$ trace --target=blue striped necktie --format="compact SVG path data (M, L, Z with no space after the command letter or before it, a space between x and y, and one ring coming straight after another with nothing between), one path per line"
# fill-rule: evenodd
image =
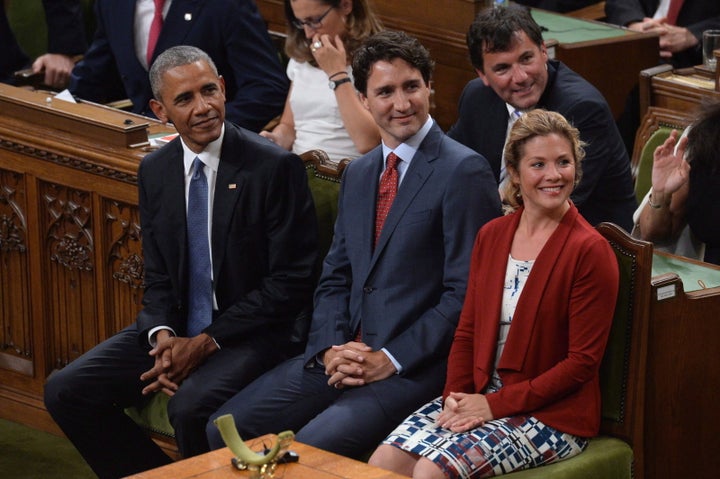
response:
M208 186L206 177L203 170L204 164L197 156L193 163L193 174L189 185L187 220L188 256L189 281L188 286L188 316L187 333L188 337L195 337L212 322L213 297L208 227Z

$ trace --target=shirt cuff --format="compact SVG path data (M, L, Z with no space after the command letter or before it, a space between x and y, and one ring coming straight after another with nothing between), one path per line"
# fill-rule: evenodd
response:
M153 349L157 345L156 337L156 333L162 330L169 330L172 336L176 336L175 332L172 328L165 326L158 326L151 329L148 333L148 342Z
M381 351L386 354L386 355L390 360L395 367L396 369L396 374L401 374L403 369L399 362L395 359L393 355L385 348L382 348Z

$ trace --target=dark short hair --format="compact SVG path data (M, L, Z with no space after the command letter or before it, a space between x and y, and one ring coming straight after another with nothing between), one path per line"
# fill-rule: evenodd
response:
M534 44L541 46L543 41L541 28L535 21L527 8L519 6L508 6L510 7L484 9L479 13L469 28L466 39L471 62L474 67L484 73L483 58L483 53L506 52L512 47L517 32L523 31Z
M196 47L187 45L179 45L167 49L156 58L151 67L149 73L149 77L154 98L159 101L161 100L162 76L169 70L176 67L187 65L200 61L205 61L217 76L219 71L208 54L202 50Z
M373 65L379 61L391 61L398 58L403 60L420 72L426 84L430 82L435 63L431 58L429 52L417 39L399 31L386 30L369 37L355 52L352 63L355 88L363 94L367 94L367 82Z
M687 158L688 162L695 168L702 167L704 171L716 173L720 168L720 161L718 160L720 153L720 101L705 101L701 106L698 117L693 123L688 135Z

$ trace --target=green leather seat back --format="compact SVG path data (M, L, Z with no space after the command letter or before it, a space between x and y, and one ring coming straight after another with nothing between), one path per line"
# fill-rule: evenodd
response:
M665 126L660 126L650 137L642 148L639 161L637 166L635 187L635 191L638 204L642 201L652 185L651 177L653 160L653 154L656 148L664 143L669 136L673 129Z

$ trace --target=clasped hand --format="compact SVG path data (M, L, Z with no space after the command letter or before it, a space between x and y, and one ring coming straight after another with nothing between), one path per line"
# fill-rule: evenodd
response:
M352 341L342 345L334 345L323 353L323 362L325 366L325 373L329 376L328 385L340 389L344 387L361 386L376 381L385 379L396 373L396 369L386 354L382 351L373 351L371 347L361 342Z
M482 426L488 421L494 419L487 400L486 396L482 394L472 394L451 392L445 400L443 408L436 421L437 425L456 433L463 432Z
M206 357L218 348L207 334L201 334L193 338L177 337L170 335L169 330L158 331L156 338L157 342L155 347L148 353L155 358L155 363L152 369L148 370L139 377L143 381L153 381L141 391L146 395L157 391L161 391L169 396L173 396L184 379L204 361Z

